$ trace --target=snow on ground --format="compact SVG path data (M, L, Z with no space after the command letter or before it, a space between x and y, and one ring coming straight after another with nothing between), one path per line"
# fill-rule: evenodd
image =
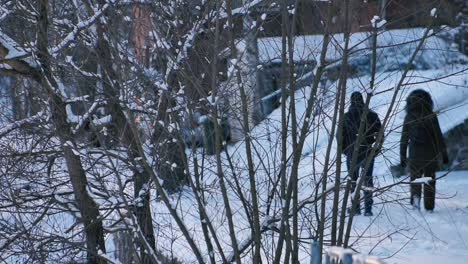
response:
M437 182L436 210L432 213L411 210L408 205L409 188L407 184L401 184L382 194L376 194L374 217L359 216L354 223L351 240L352 248L362 253L376 255L383 258L389 263L413 263L417 264L444 263L465 263L468 256L468 171L451 172ZM376 188L392 184L400 180L390 177L389 166L398 163L398 150L399 134L404 115L404 99L412 89L426 89L432 94L443 132L468 119L468 75L466 71L466 57L451 51L438 56L437 49L450 50L446 43L434 38L428 42L423 56L418 59L418 65L426 63L424 67L417 67L409 73L395 109L386 132L384 155L377 158L374 171ZM277 109L251 132L255 154L256 176L261 211L265 212L271 184L269 177L279 175L280 155L281 110ZM313 123L320 128L311 131L306 140L299 169L300 201L315 196L315 183L323 169L322 162L328 142L331 119L326 116L318 116ZM250 200L244 143L229 145L227 151L231 157L236 174L232 173L225 152L222 157L237 238L241 245L250 235L245 211L235 187L234 178L238 180L246 198ZM203 168L200 181L205 189L205 206L222 247L228 256L231 243L222 197L216 173L216 159L210 155L203 158L200 152L199 161ZM158 249L176 257L184 263L194 263L193 254L186 254L190 250L177 225L162 202L154 199L152 210ZM394 58L395 48L387 48L379 60L382 67L377 75L375 95L371 102L371 108L383 118L393 93L393 88L401 78L401 70L392 70L387 65L398 65L406 59L404 55ZM203 237L197 206L192 191L188 190L170 196L171 201L203 254L208 255ZM311 223L316 224L313 206L305 206L299 217L301 237L311 237ZM348 79L347 99L353 91L365 91L371 80L368 75ZM304 114L310 86L297 91L295 104L300 126ZM420 37L422 29L396 31L382 44L400 43L409 36ZM279 199L272 202L270 216L277 216L283 202ZM311 259L305 243L300 253L300 263L306 263ZM325 114L330 112L331 106L325 100L321 102ZM110 255L114 246L110 236L106 243ZM336 145L334 141L331 149L332 159L336 158ZM329 58L338 57L339 50L333 49ZM302 46L310 48L320 46L316 43ZM265 249L273 251L266 238ZM358 33L355 38L366 37L365 33ZM346 176L346 167L342 166L342 175ZM335 43L339 43L339 36L335 36ZM303 53L313 53L309 49ZM430 82L425 82L429 79L437 79ZM273 234L266 232L265 237ZM267 258L264 263L271 263ZM287 153L291 153L290 145ZM157 197L153 191L152 197Z
M351 243L356 243L354 249L367 254L376 243L378 248L370 253L383 257L394 256L387 261L391 263L406 263L410 260L414 263L425 263L423 258L428 254L432 254L433 248L447 248L441 254L449 257L454 261L468 251L459 238L468 237L468 221L464 224L467 212L463 204L468 204L468 174L464 182L454 182L455 176L463 181L463 172L457 172L446 177L439 183L437 207L433 215L428 215L423 211L419 213L407 210L409 190L407 184L393 188L388 192L376 199L376 213L383 209L381 214L373 218L358 217L352 235ZM412 90L419 88L429 90L434 98L436 110L441 111L440 122L444 131L454 126L468 117L468 91L466 87L468 76L464 72L446 78L442 81L409 85L402 91L401 100ZM259 190L261 210L265 211L265 202L269 194L267 175L277 175L280 162L280 146L279 142L280 110L277 109L261 124L252 131L256 155L254 162L259 165L256 172L258 186L263 186ZM328 136L324 128L330 128L331 120L326 118L320 121L322 128L310 134L307 138L300 167L300 200L314 196L315 175L322 171L324 165L319 162L314 163L313 154L317 155L316 160L323 160ZM248 226L245 216L244 209L234 188L234 176L243 185L244 195L249 195L245 153L245 146L240 143L228 147L237 175L231 173L224 154L223 156L225 176L228 183L232 210L234 214L238 240L242 241L249 237L250 231L242 227ZM389 166L398 163L398 147L400 127L404 116L404 102L397 105L386 134L385 154L377 158L374 172L376 188L393 184L395 180L390 176ZM211 190L207 196L207 205L211 220L219 232L219 237L224 247L229 249L230 241L228 228L224 213L221 194L217 185L216 169L214 157L206 157L203 184ZM167 210L160 203L156 208L155 222L159 225L156 229L160 238L158 242L162 249L180 253L188 246L182 241L169 239L180 235L173 221L165 214ZM190 191L173 198L188 228L197 239L199 247L204 248L197 212L186 208L197 208ZM378 76L378 91L382 92L374 97L371 107L383 118L394 90L383 92L394 86L402 75L399 71ZM414 83L423 78L434 78L452 72L458 72L463 67L455 65L442 69L411 72L407 82ZM299 118L303 115L305 108L305 95L309 93L309 88L296 92L296 107ZM368 76L348 80L348 95L355 90L363 90L362 84L368 83ZM308 225L310 208L299 217L304 224L300 236L307 237L311 235ZM307 262L310 257L306 247L301 253L301 261ZM273 201L272 211L276 212L281 206L281 200ZM190 256L175 254L185 262L191 262ZM437 227L436 231L429 229L426 222L431 223ZM462 194L447 200L442 198L454 195L457 191ZM336 155L336 146L333 142L332 153L333 160ZM364 237L356 241L356 237L365 229ZM417 239L406 243L417 232ZM446 242L448 237L454 237L454 242ZM455 191L451 191L451 185L457 185ZM343 165L342 175L346 175L346 169ZM370 221L377 221L369 228ZM164 235L165 230L172 230ZM391 203L382 204L384 200ZM458 208L454 205L458 201ZM405 250L399 251L404 246ZM390 236L394 232L400 232Z
M364 239L359 239L353 247L360 252L379 256L385 258L388 263L413 263L417 264L442 263L466 263L468 256L468 170L448 173L438 172L437 177L447 175L437 182L437 198L435 211L431 214L424 211L415 211L409 208L409 186L405 184L400 184L389 191L377 197L374 210L375 218L358 217L354 224L353 236L363 235ZM411 72L410 77L407 83L414 83L406 87L401 96L403 100L413 89L423 89L431 92L435 105L435 110L439 112L439 121L442 131L446 132L468 118L468 74L464 72L448 77L443 80L426 83L419 83L422 79L433 78L466 69L465 65L460 67L449 65L444 68ZM389 172L389 165L399 164L399 143L401 127L405 113L404 114L404 100L394 111L395 115L388 128L384 146L384 155L377 157L374 172L375 177L374 182L377 188L390 185L403 179L408 182L407 178L394 179ZM371 106L382 118L387 109L391 93L385 93L374 96ZM379 90L385 90L395 84L401 73L396 73L391 77L379 83ZM368 83L368 76L350 80L350 89L363 90L362 83ZM346 172L344 165L342 170Z
M417 264L444 263L465 263L468 258L468 171L457 171L445 175L444 171L438 173L437 191L436 210L432 213L412 210L409 206L409 184L400 184L381 194L376 194L374 211L375 217L357 216L352 233L352 248L362 253L376 255L386 259L388 263L413 263ZM398 98L401 103L397 104L386 132L383 156L377 158L374 172L376 188L393 184L401 179L393 179L389 173L389 166L398 163L398 150L399 134L404 115L404 98L413 89L426 89L432 94L443 132L468 119L468 79L466 57L459 54L441 38L431 37L417 60L416 70L409 72L404 88ZM380 53L375 95L370 106L383 118L393 93L393 88L401 77L401 67L416 44L412 43L400 49L393 45L407 41L416 40L422 36L423 28L385 32L379 37ZM269 176L278 174L280 159L280 144L281 112L278 108L264 121L252 130L253 146L257 154L254 158L261 211L264 212L271 187ZM322 160L325 154L331 121L328 117L320 116L313 123L321 128L310 133L306 140L299 172L300 200L306 199L314 195L316 178L323 170ZM234 214L234 223L239 244L249 237L250 233L243 206L234 187L234 179L239 180L247 200L249 195L244 143L238 143L227 148L236 169L236 176L230 171L227 156L223 154L223 167L229 191L230 205ZM205 194L207 213L228 256L231 242L217 177L214 157L205 157L201 179L204 188L208 190ZM185 254L190 249L162 201L154 200L152 209L158 248L163 252L170 252L184 263L194 263L193 254ZM204 242L196 203L191 189L169 197L198 246L207 257L208 253ZM295 54L297 60L317 58L320 49L321 35L296 38ZM262 62L274 61L281 46L277 38L260 39L259 48ZM370 81L369 75L348 79L348 95L354 91L365 91ZM295 105L299 119L303 118L310 86L297 91ZM301 237L309 237L311 228L308 222L313 214L312 205L300 214ZM328 60L341 57L342 34L333 35L332 47L327 55ZM368 33L354 33L350 45L360 49L368 47ZM270 216L277 214L283 203L278 200L272 203ZM301 252L301 263L307 263L310 258L307 245ZM330 112L330 106L323 101L324 112ZM112 253L113 242L109 239L107 245ZM333 142L332 157L336 156L336 146ZM72 219L60 223L70 226ZM346 175L346 167L342 166L342 175ZM364 50L359 56L369 56ZM267 240L265 249L270 249ZM429 79L436 79L430 82L425 82Z
M443 172L437 173L437 177L446 176L437 181L437 192L436 207L433 213L426 212L423 208L420 212L409 207L409 185L401 185L378 197L374 210L375 216L371 218L359 216L355 224L355 234L362 234L366 237L352 246L364 253L368 253L386 258L390 256L395 255L385 261L389 263L402 264L406 263L423 264L441 263L448 264L465 264L468 257L468 171L458 171L449 173ZM382 179L381 184L393 184L393 178ZM374 222L369 228L370 221Z
M355 221L351 242L356 250L363 253L370 253L387 259L389 263L428 263L446 258L454 262L443 261L449 263L463 263L462 259L468 256L467 242L468 238L468 172L454 172L439 180L437 206L434 214L409 210L408 205L409 188L407 184L401 184L378 196L374 211L376 216L371 218L359 217ZM389 167L399 162L399 140L405 105L404 99L413 89L424 89L430 92L433 97L441 126L444 132L464 121L468 116L468 75L466 71L466 57L456 52L439 38L428 42L414 70L410 71L399 94L385 135L384 154L377 158L374 171L376 188L383 187L400 180L390 177ZM252 130L253 147L255 152L256 176L261 211L264 212L270 189L269 175L279 175L280 151L281 109L276 109L261 123ZM315 183L323 169L322 162L328 142L331 119L325 116L318 116L314 122L319 128L311 131L306 140L299 169L300 201L314 196L315 190ZM237 238L241 243L250 235L244 209L235 188L234 178L242 185L243 193L248 200L249 189L244 143L239 143L228 146L227 150L232 160L236 175L232 174L225 154L222 155L224 171L233 213ZM222 198L218 185L214 157L205 157L202 183L208 191L206 198L207 211L224 248L230 249L229 233L224 213ZM184 254L177 254L188 248L184 241L173 239L181 235L173 220L164 213L168 210L161 204L155 204L158 243L162 250L170 250L181 260L188 263L192 261L191 257ZM371 107L383 119L393 95L394 89L401 77L401 70L383 67L377 74L375 95L371 102ZM198 208L191 193L187 191L177 197L173 196L173 201L200 248L206 252L197 212L186 208ZM400 43L404 40L420 37L422 29L394 31L383 43L391 44ZM367 91L371 77L367 75L348 79L347 99L353 91ZM310 86L297 91L295 105L300 126L305 110ZM300 237L311 237L309 221L314 222L313 205L301 212L300 219L302 228ZM404 55L396 58L391 57L397 52L394 47L383 52L384 56L379 59L381 65L408 60ZM270 216L277 214L282 205L282 200L274 200L271 207ZM301 263L309 261L308 245L301 252ZM326 112L331 113L332 106L323 100L322 106ZM331 149L332 159L336 159L336 143L334 142ZM346 167L342 166L342 175L346 176ZM316 43L304 47L318 47ZM287 153L291 153L290 145ZM427 257L437 254L434 258ZM363 234L361 239L356 238ZM329 173L334 173L333 168Z
M450 173L445 177L437 182L437 200L436 211L432 214L409 210L409 186L405 184L398 185L376 199L376 205L373 212L379 214L372 218L358 217L354 224L354 229L352 233L357 244L353 245L354 249L366 254L370 253L387 259L387 263L441 263L442 258L447 263L465 263L468 255L468 201L468 171ZM439 120L443 133L463 122L468 116L468 91L467 87L468 75L464 72L452 76L441 81L409 85L402 91L401 99L405 98L413 89L423 89L430 92L435 103L435 110L439 112ZM397 105L386 133L384 148L384 154L376 159L374 171L374 182L377 188L387 186L402 180L391 177L389 171L390 165L399 164L399 143L401 127L405 113L404 114L404 101ZM437 78L437 76L446 76L448 72L457 72L465 66L459 68L449 66L443 69L410 72L408 83L416 83L423 78ZM379 114L381 120L387 110L392 91L375 95L370 106ZM379 82L377 91L383 91L395 85L401 75L398 71ZM369 76L365 76L349 80L348 87L349 94L354 90L364 91L363 84L369 84ZM307 166L306 164L300 174L307 175ZM342 172L346 175L346 167L342 166ZM336 145L331 150L335 153ZM361 240L356 238L362 234ZM438 177L444 174L438 172ZM434 255L434 258L427 257Z

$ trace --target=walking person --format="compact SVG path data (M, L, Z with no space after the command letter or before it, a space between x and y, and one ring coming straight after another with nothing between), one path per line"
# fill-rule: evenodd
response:
M363 173L364 195L364 202L365 216L372 216L372 207L373 201L372 197L373 179L374 156L370 156L373 145L376 141L377 134L381 128L381 123L377 114L369 109L367 111L364 121L364 131L360 141L360 144L356 153L354 153L355 144L359 136L359 127L365 108L363 97L360 92L353 92L351 96L351 104L348 111L344 116L343 137L342 145L343 147L343 152L346 156L346 164L352 180L351 193L354 193L359 176L366 165L366 161L370 158L370 164L365 173ZM361 214L360 202L352 213L357 215ZM353 170L352 164L353 154L357 154L357 161ZM359 196L359 193L355 194Z
M400 147L400 154L401 166L405 168L408 166L412 183L410 186L410 203L415 209L420 209L421 191L421 183L412 182L424 175L427 179L424 183L424 205L425 209L432 212L435 206L435 198L436 184L435 173L439 168L441 158L444 164L448 164L448 157L445 142L439 124L436 113L433 112L433 102L429 93L423 90L415 90L407 97L406 112L401 136ZM407 158L407 149L409 145L409 154Z

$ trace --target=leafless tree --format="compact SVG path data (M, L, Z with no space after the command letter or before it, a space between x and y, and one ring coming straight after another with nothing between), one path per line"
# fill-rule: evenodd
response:
M381 114L383 122L371 155L382 149L387 135L398 128L394 123L414 67L428 40L448 33L448 27L437 27L437 11L427 10L427 23L416 37L390 44L379 41L393 21L385 22L383 8L368 24L366 38L353 39L360 1L295 1L221 0L199 1L87 0L77 1L19 0L0 0L0 73L15 78L8 81L9 92L1 102L13 113L0 118L0 260L7 262L168 263L243 263L303 263L315 253L321 259L323 249L331 245L351 247L362 237L353 233L354 216L346 212L359 204L359 196L351 196L351 178L342 168L342 136L344 115L350 90L357 89L366 92L365 112L372 108L374 98L383 94L390 98ZM303 36L298 25L302 19L299 8L306 2L320 10L321 35ZM404 63L391 71L382 71L379 53L390 48L407 50ZM261 92L262 76L273 63L278 63L278 91ZM278 19L280 37L266 39L264 30L270 20ZM261 104L275 95L279 109L266 119ZM405 180L373 188L375 196L383 196ZM394 86L384 90L379 84L397 72L399 76ZM466 72L466 66L439 76L438 80ZM361 71L353 63L355 58L367 58L365 70ZM350 88L349 80L363 76L360 88ZM363 141L364 119L360 123L357 143ZM305 61L314 65L313 69L300 71ZM355 192L365 187L361 176ZM351 171L358 165L355 157L351 163ZM367 159L364 166L369 168L371 159ZM311 37L320 41L306 42ZM429 77L424 83L435 81Z

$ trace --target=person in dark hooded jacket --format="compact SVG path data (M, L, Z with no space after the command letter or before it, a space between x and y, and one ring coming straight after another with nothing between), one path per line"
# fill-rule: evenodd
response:
M343 152L346 156L346 162L349 173L352 179L352 187L351 191L353 194L356 187L356 183L360 173L360 169L364 169L367 159L371 158L370 165L364 175L364 198L365 216L372 216L372 206L373 202L371 189L373 186L373 177L374 157L370 157L373 145L376 141L376 136L381 128L381 123L377 114L369 109L367 109L367 113L364 122L364 131L360 140L360 144L357 151L357 162L353 171L351 172L352 161L354 153L355 144L359 136L358 134L361 120L365 107L364 101L360 92L353 92L351 96L351 104L348 111L344 116L343 137L342 145L343 147ZM352 214L360 214L361 212L359 203Z
M400 146L400 152L401 166L405 168L409 166L410 178L413 183L410 186L410 202L415 208L420 209L421 189L421 182L415 183L413 181L424 176L431 180L424 181L424 206L426 210L431 211L435 208L435 198L436 184L435 173L439 166L441 157L444 163L448 164L448 157L445 142L439 124L436 113L433 112L433 102L429 93L423 90L415 90L407 97L406 114L404 121L401 137ZM407 149L409 145L409 154L407 158Z

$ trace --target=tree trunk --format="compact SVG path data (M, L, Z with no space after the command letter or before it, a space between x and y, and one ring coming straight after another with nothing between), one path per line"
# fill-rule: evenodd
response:
M132 7L133 24L132 25L132 41L134 53L135 58L141 63L146 66L148 66L149 62L148 46L147 45L148 38L151 27L151 13L149 8L140 3L134 3Z
M135 198L141 196L142 203L134 206L134 212L139 226L147 242L140 243L140 251L141 263L151 263L151 259L145 246L148 245L155 251L155 240L150 207L150 194L148 185L147 191L141 194L140 193L144 186L150 184L147 173L138 171L138 159L140 155L136 145L140 141L139 136L134 133L131 129L124 112L119 103L119 96L121 88L115 71L113 68L113 60L108 41L105 35L108 29L106 24L97 22L98 39L97 46L99 62L102 68L102 74L105 80L103 85L104 91L108 104L107 108L112 117L113 122L113 126L112 130L118 135L125 146L127 146L129 160L135 163L132 169L134 184L134 194ZM109 15L105 15L109 18Z
M38 49L38 56L43 72L40 78L43 88L48 92L52 118L56 130L55 132L60 140L77 205L81 215L85 230L87 251L87 263L107 263L104 259L99 257L99 253L105 253L104 232L98 206L89 194L87 190L88 186L85 170L83 168L80 157L76 155L73 149L76 145L68 122L67 123L66 104L54 91L59 91L57 83L52 73L52 68L50 62L50 56L48 52L48 40L47 36L48 30L48 0L40 0L38 8L39 12L38 23L37 41Z

